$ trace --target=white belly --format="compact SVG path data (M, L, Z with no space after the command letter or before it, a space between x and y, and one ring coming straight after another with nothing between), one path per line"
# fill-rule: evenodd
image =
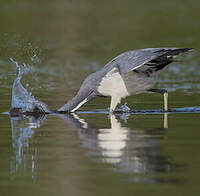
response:
M119 72L117 68L113 68L111 71L106 74L100 83L99 87L98 88L99 93L100 93L105 96L109 96L116 97L124 98L129 95L129 94L123 79Z

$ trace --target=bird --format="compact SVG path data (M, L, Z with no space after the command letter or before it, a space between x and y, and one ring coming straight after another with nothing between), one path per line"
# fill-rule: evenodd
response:
M56 112L63 113L73 113L78 109L84 104L90 100L98 96L101 97L111 97L111 101L109 111L111 113L115 112L116 107L120 103L122 98L129 96L146 92L153 92L162 94L164 97L164 112L168 112L168 93L166 89L158 89L152 88L158 80L158 76L161 71L169 64L173 62L175 57L178 55L192 50L192 48L144 48L146 49L131 50L123 53L114 58L106 64L103 68L96 72L89 75L83 82L80 89L74 97L60 108Z

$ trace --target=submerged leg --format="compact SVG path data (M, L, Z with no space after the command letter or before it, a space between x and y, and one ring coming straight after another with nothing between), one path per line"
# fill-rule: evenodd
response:
M168 110L168 94L167 90L163 89L150 89L147 91L159 93L163 95L164 95L164 111L167 112Z

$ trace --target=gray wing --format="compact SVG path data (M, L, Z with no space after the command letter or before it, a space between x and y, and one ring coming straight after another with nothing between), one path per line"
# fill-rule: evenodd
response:
M183 49L177 48L146 48L148 49L144 49L129 51L123 53L113 59L107 64L106 63L105 68L110 66L113 67L117 66L120 72L120 74L124 74L129 72L142 66L152 61L155 65L155 67L157 63L160 67L163 64L168 64L172 62L172 57L179 54L180 53L186 52L192 49L190 48L181 48Z

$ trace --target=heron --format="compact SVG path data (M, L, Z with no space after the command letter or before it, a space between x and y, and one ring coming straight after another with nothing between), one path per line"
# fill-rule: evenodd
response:
M115 111L116 106L120 103L122 98L126 98L128 96L142 93L147 92L153 92L162 94L164 98L164 112L168 112L168 93L166 89L157 89L153 87L158 80L158 76L161 71L169 64L173 62L175 57L180 54L192 50L192 48L147 48L145 49L131 50L123 53L114 58L106 64L103 68L96 72L91 74L85 79L76 95L69 101L67 103L57 110L57 112L62 113L74 112L84 104L95 97L99 96L102 97L111 97L111 100L109 112L112 113Z

